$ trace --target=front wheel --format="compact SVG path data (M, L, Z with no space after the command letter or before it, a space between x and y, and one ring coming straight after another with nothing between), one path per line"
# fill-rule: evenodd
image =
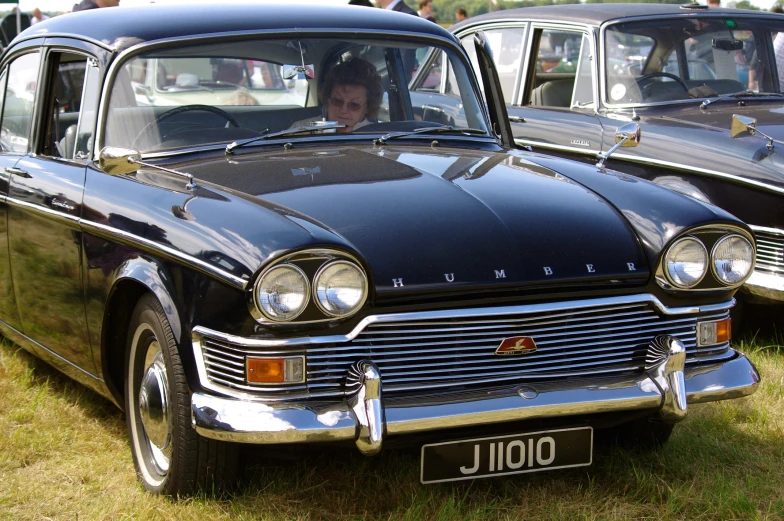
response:
M190 392L171 328L160 304L153 295L149 294L140 299L133 312L128 333L125 370L125 398L127 429L137 474L144 488L150 492L174 496L191 494L199 488L211 490L229 485L235 481L238 463L236 446L200 437L190 424Z

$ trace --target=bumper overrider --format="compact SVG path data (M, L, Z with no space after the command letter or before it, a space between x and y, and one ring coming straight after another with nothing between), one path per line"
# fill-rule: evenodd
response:
M759 373L745 355L731 349L732 357L715 364L685 367L686 349L680 339L660 334L649 342L645 373L635 378L593 378L517 385L501 388L385 399L382 390L383 375L371 360L361 360L354 363L346 374L346 398L339 402L258 402L197 392L191 396L192 422L199 435L220 440L260 444L319 442L354 440L360 452L370 456L379 452L385 437L458 427L475 426L530 419L558 418L596 413L649 410L657 413L664 422L677 423L686 416L689 404L742 397L754 393L760 381Z

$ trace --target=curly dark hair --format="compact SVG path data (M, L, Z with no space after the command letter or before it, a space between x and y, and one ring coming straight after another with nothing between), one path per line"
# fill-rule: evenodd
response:
M367 118L372 119L377 119L383 97L383 90L381 78L373 64L362 58L352 58L331 68L327 73L319 91L319 101L325 107L333 90L336 85L361 85L367 89Z

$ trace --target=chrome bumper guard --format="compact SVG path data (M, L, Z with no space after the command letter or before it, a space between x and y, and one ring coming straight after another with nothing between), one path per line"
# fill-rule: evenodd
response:
M755 296L770 300L779 301L784 302L784 274L778 274L766 273L755 270L743 286L743 290Z
M192 424L199 434L212 439L258 444L299 443L354 440L362 454L371 455L380 451L385 436L530 419L553 418L596 413L639 410L657 411L664 422L676 423L685 417L689 404L742 397L754 393L760 381L759 373L746 356L737 351L731 360L711 365L685 368L685 348L677 338L660 335L650 342L645 374L635 379L591 379L518 385L494 390L487 389L408 398L396 397L384 400L382 396L382 377L372 361L359 361L352 365L346 378L347 401L323 403L258 402L198 393L192 395Z

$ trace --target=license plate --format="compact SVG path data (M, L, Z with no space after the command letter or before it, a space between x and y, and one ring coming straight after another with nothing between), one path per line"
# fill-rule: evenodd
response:
M425 484L517 474L590 465L592 461L592 451L593 431L592 427L581 427L537 432L431 444L422 446L421 463L421 482Z

